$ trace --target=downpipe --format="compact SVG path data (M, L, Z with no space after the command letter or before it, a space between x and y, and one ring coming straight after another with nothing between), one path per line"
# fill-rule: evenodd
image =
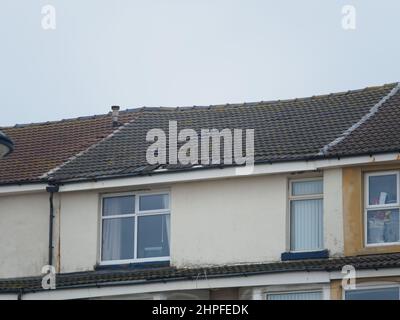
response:
M53 265L53 251L54 247L53 238L53 228L55 215L54 214L54 194L58 192L59 190L59 186L57 185L50 185L46 187L46 190L49 194L49 204L50 208L49 219L49 238L48 259L48 265L51 266Z

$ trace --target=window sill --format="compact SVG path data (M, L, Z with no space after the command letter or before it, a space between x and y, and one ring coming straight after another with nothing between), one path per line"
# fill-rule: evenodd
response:
M97 264L94 269L97 270L126 270L147 269L152 269L165 267L169 267L170 265L170 261L154 261L152 262L141 262L133 263L115 264L103 265Z
M327 250L322 250L318 251L300 252L286 252L281 254L281 260L284 261L298 260L315 259L324 259L329 258L329 251Z
M391 247L400 246L400 242L383 242L379 243L366 243L365 246L367 248L385 247Z

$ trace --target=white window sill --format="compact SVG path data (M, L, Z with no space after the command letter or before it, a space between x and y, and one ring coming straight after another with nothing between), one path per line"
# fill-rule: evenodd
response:
M156 258L147 258L139 259L125 260L121 260L103 261L99 262L99 265L102 266L118 265L131 264L150 263L155 262L153 263L161 262L170 261L170 257L158 257Z

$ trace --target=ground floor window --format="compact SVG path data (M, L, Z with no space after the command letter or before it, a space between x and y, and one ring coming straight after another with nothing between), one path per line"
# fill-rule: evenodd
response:
M369 288L362 289L350 290L345 291L345 299L348 300L400 300L400 287L396 286L392 287Z
M268 293L267 296L267 300L323 300L323 295L322 291L299 291L295 292L284 292Z

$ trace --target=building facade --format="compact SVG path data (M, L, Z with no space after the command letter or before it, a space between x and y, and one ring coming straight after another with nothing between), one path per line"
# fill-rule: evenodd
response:
M400 107L399 84L383 86L310 98L252 104L172 109L138 109L100 116L67 120L59 122L2 128L16 143L14 154L0 161L0 299L255 299L267 300L346 299L400 299L400 222L399 217L400 127L397 123ZM248 174L240 174L233 165L148 165L145 156L147 148L146 132L155 128L166 128L173 119L182 128L217 128L252 128L255 132L255 166ZM41 134L46 142L38 147L31 138Z

